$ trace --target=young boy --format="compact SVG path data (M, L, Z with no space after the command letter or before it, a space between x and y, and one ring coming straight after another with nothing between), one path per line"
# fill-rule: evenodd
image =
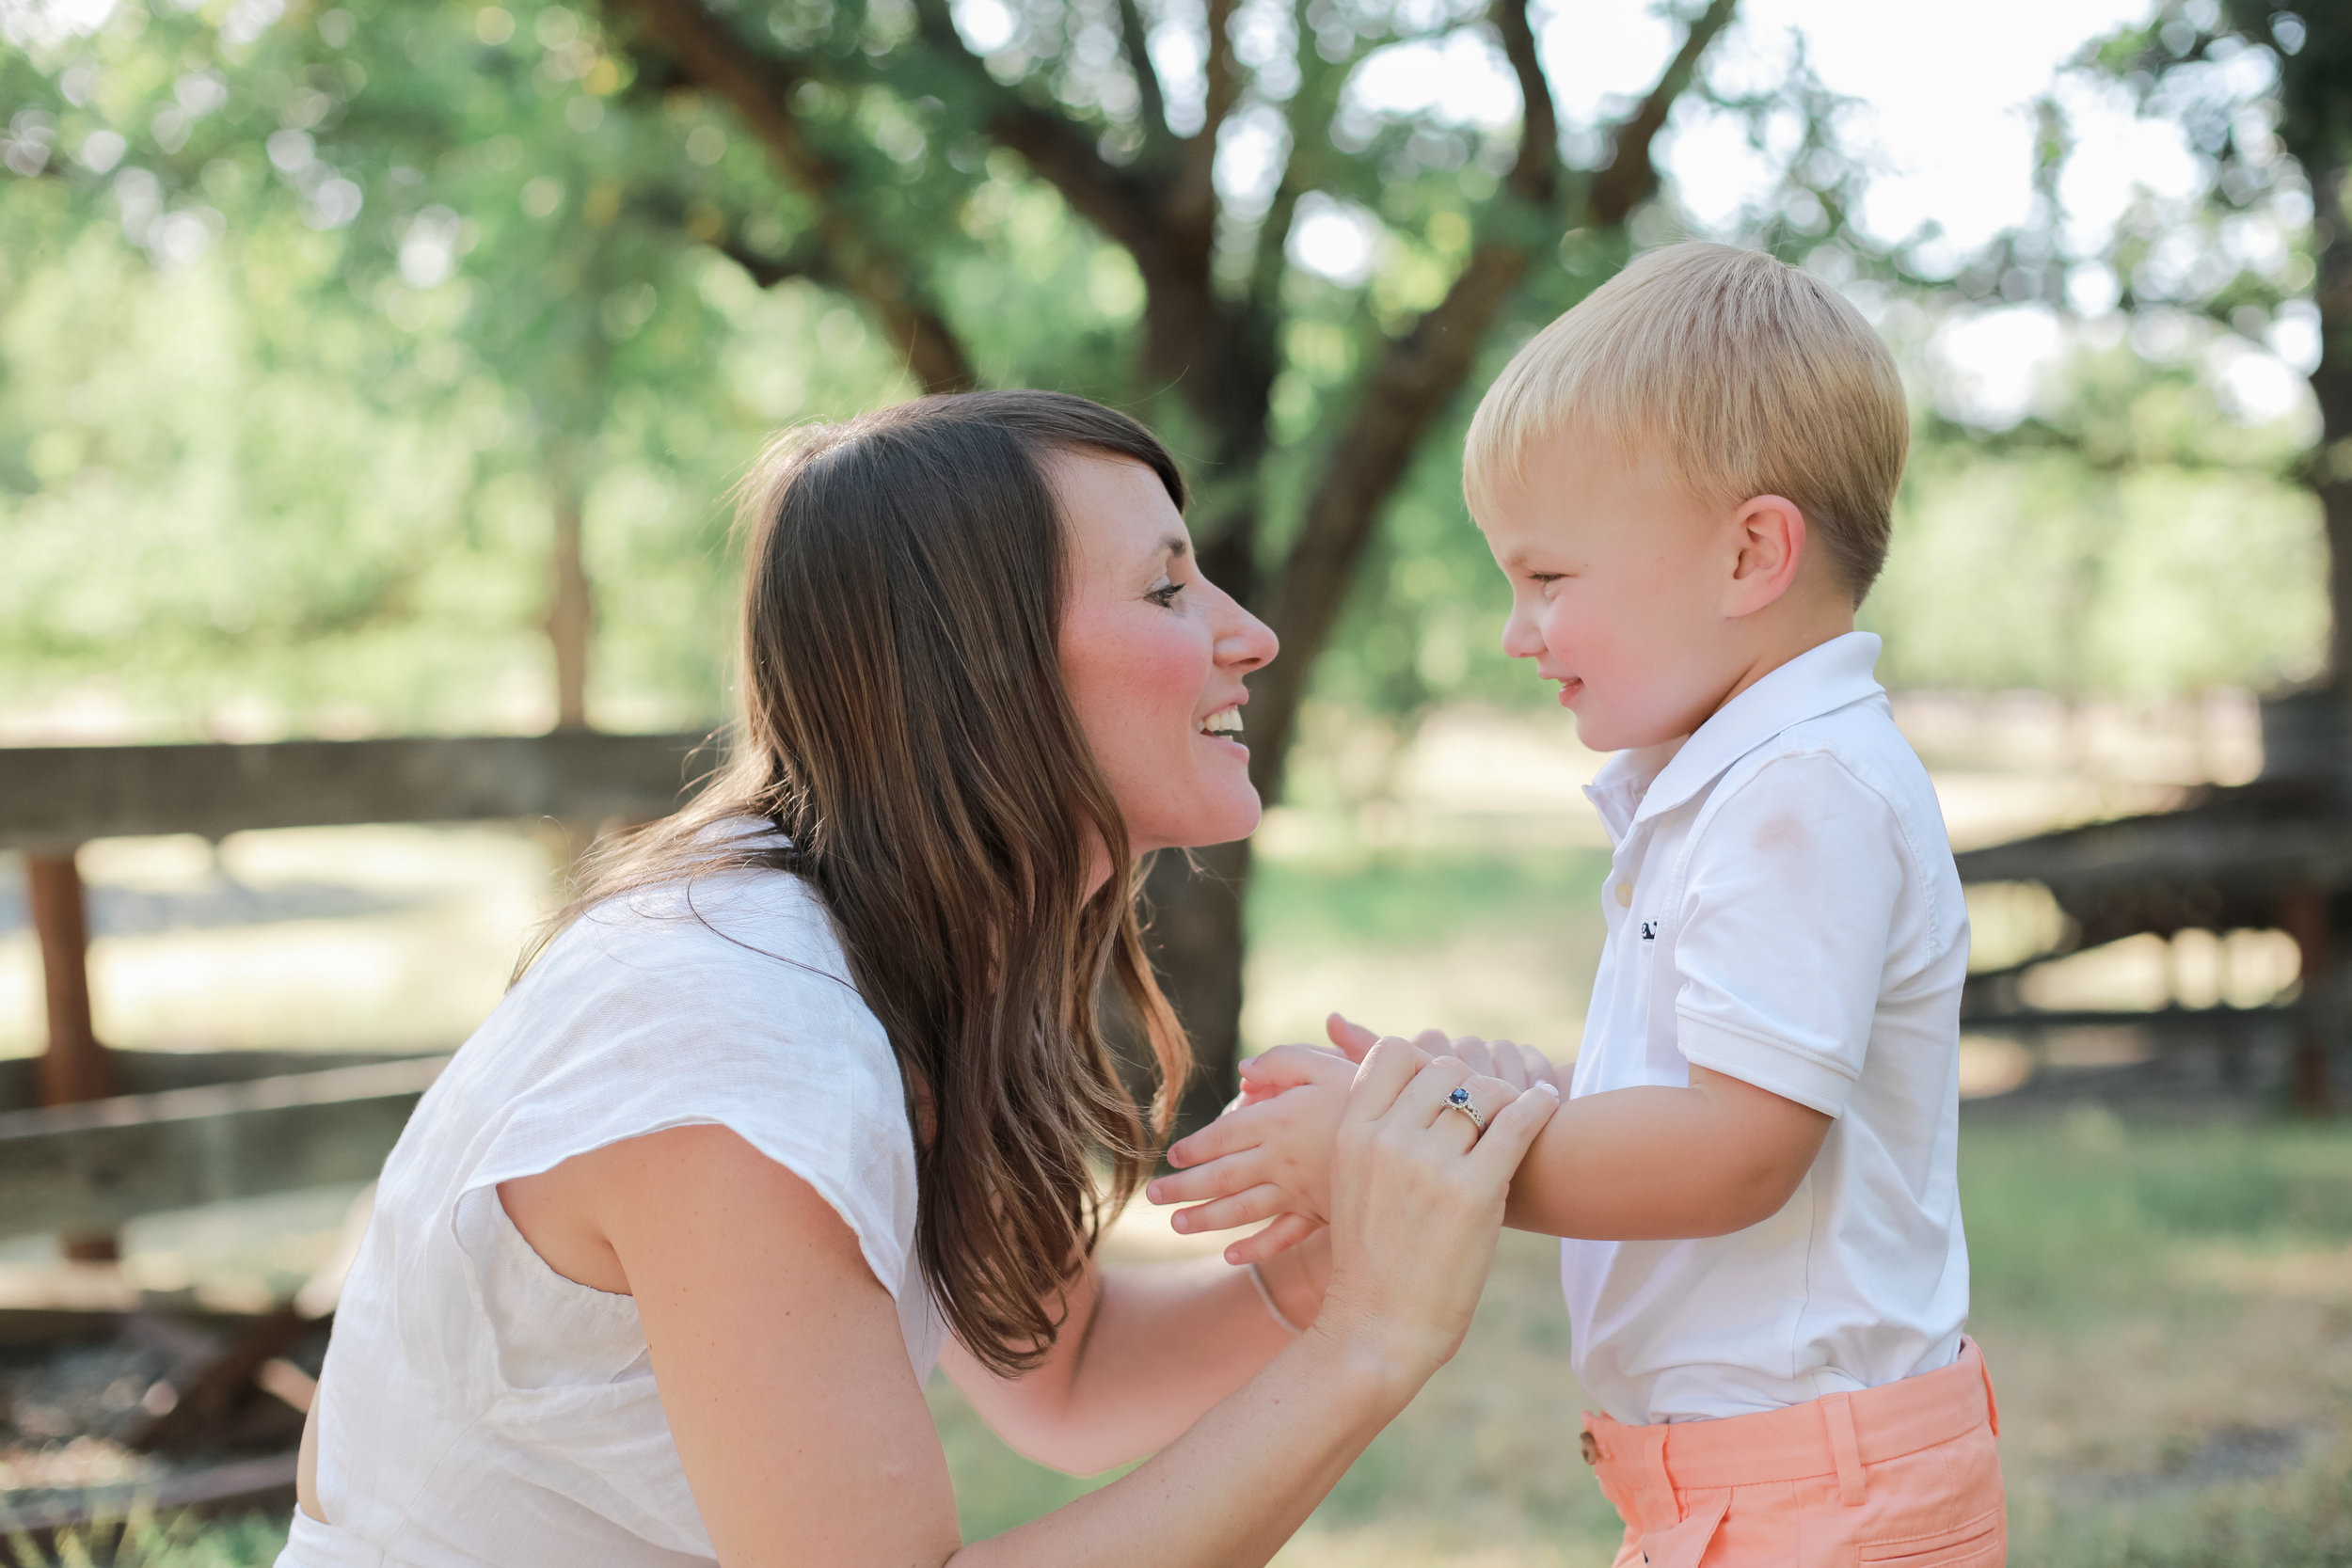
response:
M1648 254L1528 343L1485 397L1469 434L1465 492L1514 596L1502 644L1559 688L1587 746L1617 753L1587 789L1616 846L1601 903L1608 931L1568 1099L1520 1167L1508 1204L1513 1226L1560 1236L1576 1373L1603 1414L1585 1417L1582 1452L1628 1525L1619 1568L1894 1562L1934 1568L2002 1563L2007 1543L1991 1389L1978 1351L1965 1338L1967 1263L1955 1177L1958 1004L1968 953L1964 904L1934 795L1872 674L1880 641L1854 629L1854 610L1881 566L1908 437L1904 394L1888 352L1852 307L1811 276L1759 254L1692 243ZM1328 1149L1352 1068L1331 1053L1286 1046L1250 1064L1248 1103L1170 1151L1181 1172L1152 1184L1155 1202L1215 1200L1176 1219L1191 1231L1284 1215L1228 1257L1249 1262L1309 1231L1327 1212ZM1512 1091L1462 1067L1465 1137ZM1458 1053L1486 1066L1515 1055L1464 1039ZM1365 1042L1334 1018L1334 1040L1359 1056Z

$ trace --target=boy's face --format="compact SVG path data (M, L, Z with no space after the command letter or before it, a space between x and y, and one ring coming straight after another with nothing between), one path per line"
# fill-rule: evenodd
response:
M1576 714L1581 742L1597 752L1646 747L1686 736L1717 708L1740 679L1742 658L1724 599L1740 552L1729 512L1691 497L1654 461L1629 462L1613 445L1565 433L1535 444L1527 452L1521 480L1498 495L1479 526L1512 587L1513 606L1502 638L1507 655L1533 659L1541 677L1561 683L1560 703Z

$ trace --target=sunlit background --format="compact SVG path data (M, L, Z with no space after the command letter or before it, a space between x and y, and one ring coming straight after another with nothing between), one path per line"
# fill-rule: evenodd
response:
M377 0L0 0L0 745L701 729L724 721L734 581L725 493L768 433L914 395L923 365L810 238L820 208L717 93L666 77L631 31L632 8ZM1888 571L1865 610L1899 721L1931 767L1959 848L2174 804L2262 769L2259 701L2327 669L2327 546L2312 481L2321 338L2312 186L2280 138L2279 70L2307 24L2265 11L2259 39L2208 0L1988 0L1964 8L1744 0L1674 102L1651 151L1661 182L1618 225L1546 230L1536 264L1385 501L1311 679L1248 890L1244 1047L1311 1037L1333 1006L1391 1029L1436 1023L1575 1050L1597 946L1605 838L1579 791L1599 761L1496 641L1505 593L1460 504L1454 452L1474 393L1525 335L1640 248L1692 235L1768 246L1845 290L1896 349L1916 432ZM1963 1043L1979 1328L2002 1383L2021 1562L2341 1563L2352 1553L2352 1143L2259 1099L2014 1109L2036 1074L2144 1063L2150 1044L2130 1026L2077 1032L2039 1055L1992 1035ZM1519 77L1483 6L1251 0L1230 8L1234 96L1214 137L1216 286L1278 312L1256 557L1273 570L1387 342L1437 305L1486 234L1522 126ZM447 1051L498 1002L524 933L558 901L582 824L323 828L86 844L95 1028L113 1046L178 1051ZM983 383L1057 386L1137 409L1213 475L1212 421L1136 370L1147 283L1131 255L1020 155L976 134L969 102L889 77L922 7L793 2L742 12L776 51L865 48L870 76L811 77L789 100L849 169L845 202L907 252ZM1607 1512L1575 1457L1565 1323L1546 1246L1510 1237L1472 1346L1353 1473L1282 1563L1606 1562ZM959 0L952 25L994 82L1072 117L1110 168L1152 156L1152 117L1120 29L1140 27L1170 137L1191 135L1213 109L1207 13L1198 0ZM113 1288L265 1306L333 1252L351 1187L134 1222ZM1597 0L1532 12L1572 200L1705 15L1701 7ZM2027 1001L2052 1007L2257 1006L2298 994L2296 943L2252 928L2117 942L2035 972ZM142 1470L25 1386L0 1407L0 1502ZM1083 1485L1016 1461L943 1388L935 1400L971 1531L1026 1519ZM0 1057L43 1049L42 974L13 857L0 857ZM2043 952L2063 916L2032 883L1973 893L1979 970ZM0 1243L0 1307L49 1299L70 1273L47 1237ZM267 1560L267 1519L153 1550L189 1562ZM1184 1245L1139 1213L1113 1244L1159 1257Z

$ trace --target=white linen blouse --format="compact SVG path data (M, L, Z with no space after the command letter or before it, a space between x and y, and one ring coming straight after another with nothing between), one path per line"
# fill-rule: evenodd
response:
M877 1277L894 1295L908 1357L919 1381L929 1375L946 1334L915 1258L915 1157L897 1064L882 1027L854 989L829 919L803 882L785 873L728 871L617 898L591 911L557 938L426 1093L385 1166L369 1228L342 1296L316 1407L319 1500L331 1527L298 1512L278 1568L662 1568L716 1561L657 1394L634 1299L586 1288L551 1271L507 1218L496 1186L614 1142L687 1124L724 1125L808 1182L850 1225Z

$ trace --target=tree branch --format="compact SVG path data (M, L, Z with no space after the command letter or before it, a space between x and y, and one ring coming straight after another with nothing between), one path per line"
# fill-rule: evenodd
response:
M1708 0L1706 9L1692 22L1680 49L1638 109L1616 128L1611 159L1595 176L1587 196L1587 219L1593 226L1607 228L1622 224L1634 207L1656 189L1659 178L1651 157L1652 146L1677 98L1690 87L1703 54L1732 19L1738 0Z
M1295 0L1296 88L1281 109L1290 135L1290 149L1273 198L1260 225L1249 286L1249 300L1269 320L1280 310L1280 289L1287 266L1287 244L1303 194L1320 186L1329 168L1325 159L1330 149L1329 127L1349 74L1364 52L1359 46L1338 63L1322 57L1308 13L1312 0Z
M1118 5L1124 52L1138 89L1141 116L1148 146L1155 150L1168 144L1170 135L1166 114L1164 87L1149 54L1149 32L1136 0L1120 0Z
M1507 182L1516 193L1529 201L1549 207L1556 193L1558 164L1558 124L1556 109L1528 13L1530 0L1493 0L1491 17L1502 37L1505 55L1517 76L1523 102L1520 145Z
M1147 251L1157 243L1159 224L1155 208L1138 179L1104 159L1090 132L1065 116L1030 103L997 82L957 32L946 0L915 0L917 26L925 44L952 67L981 107L980 119L987 134L999 144L1021 154L1038 175L1055 186L1075 210L1142 261Z
M968 356L950 327L910 281L907 262L871 236L843 196L844 170L809 140L791 106L791 94L809 75L798 66L753 51L695 0L608 0L609 8L629 18L698 85L727 102L787 178L814 198L818 215L811 237L828 279L872 309L914 375L929 392L962 389L977 384Z
M1204 231L1213 226L1215 206L1214 167L1221 127L1239 98L1240 74L1230 34L1237 0L1209 0L1206 8L1205 95L1203 125L1186 143L1184 166L1169 203L1170 214L1179 227Z

